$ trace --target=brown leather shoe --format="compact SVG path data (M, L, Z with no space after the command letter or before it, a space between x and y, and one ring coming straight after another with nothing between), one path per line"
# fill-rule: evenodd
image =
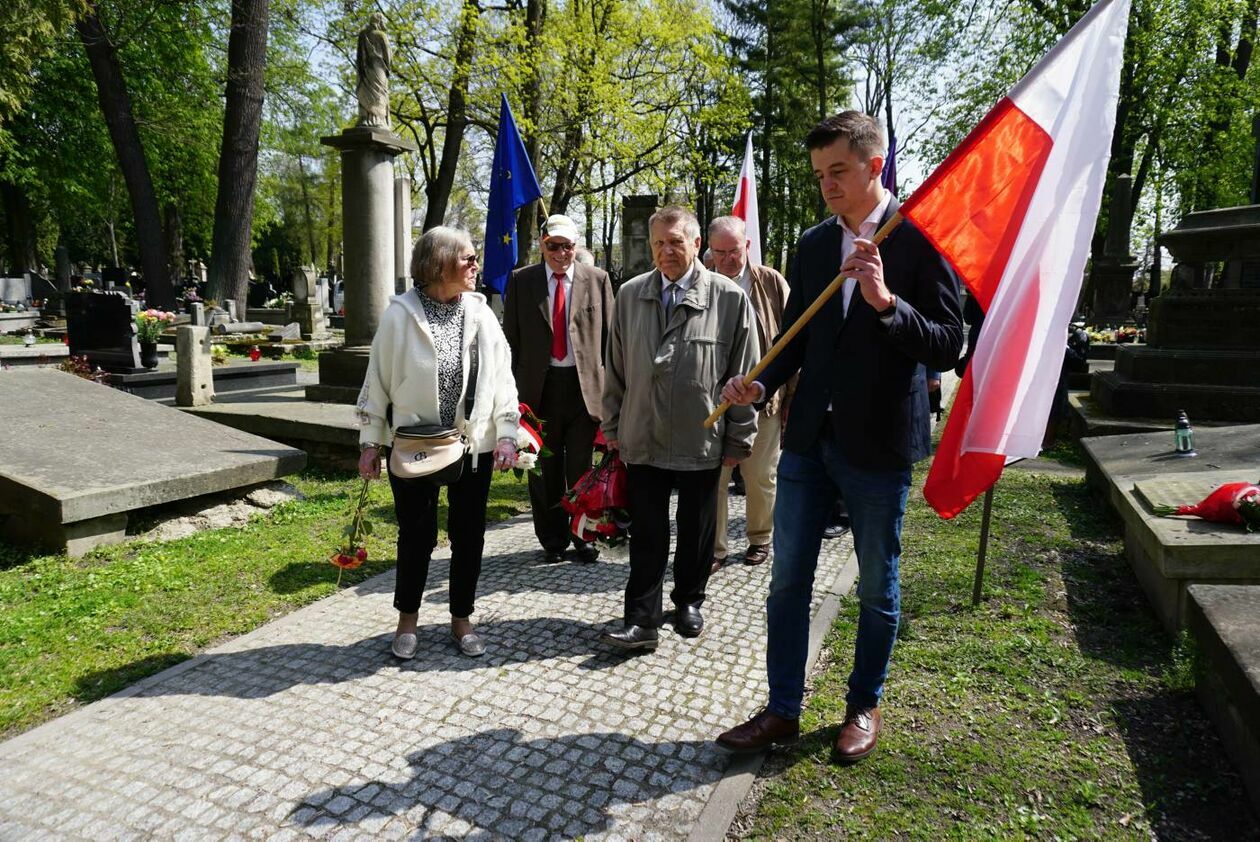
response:
M765 709L748 721L725 732L715 739L719 747L736 754L751 754L760 752L773 746L791 744L799 738L799 721L794 719L785 719Z
M842 763L852 763L864 759L875 751L882 724L882 716L878 707L866 707L860 708L849 705L846 709L845 719L833 748L833 759Z
M714 557L711 563L710 575L713 575L719 572L725 564L725 559Z
M760 545L751 544L745 552L744 559L744 563L748 565L759 565L763 563L768 559L769 553L769 545L764 544Z

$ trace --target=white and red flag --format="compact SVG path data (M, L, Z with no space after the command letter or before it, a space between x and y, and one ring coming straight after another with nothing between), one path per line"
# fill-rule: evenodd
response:
M732 209L732 215L744 220L747 230L747 237L750 242L749 249L749 259L753 265L762 265L759 220L754 167L752 136L751 132L747 135L746 150Z
M985 312L985 320L924 487L925 498L943 518L954 517L996 482L1007 462L1038 455L1064 356L1067 326L1076 304L1103 191L1113 131L1130 1L1101 0L997 105L900 208L951 263Z

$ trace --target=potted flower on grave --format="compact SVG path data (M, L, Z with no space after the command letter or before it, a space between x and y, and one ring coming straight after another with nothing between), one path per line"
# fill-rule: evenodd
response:
M158 365L157 350L157 344L162 333L168 324L173 323L176 317L174 313L153 309L148 309L136 314L137 338L140 344L141 358L141 364L146 368L154 368Z

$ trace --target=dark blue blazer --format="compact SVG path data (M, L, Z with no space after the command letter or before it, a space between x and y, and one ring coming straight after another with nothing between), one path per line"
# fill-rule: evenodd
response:
M898 300L891 324L886 327L856 288L845 318L842 291L836 293L758 378L770 395L799 370L800 377L787 419L784 448L803 454L817 441L830 402L835 437L846 460L859 467L875 470L903 470L929 454L931 446L925 370L944 371L954 368L963 345L963 328L957 276L912 222L905 220L879 245L886 285ZM789 327L835 277L842 263L842 230L834 216L802 234L788 277L791 289L782 324ZM894 197L881 224L895 212L899 204Z

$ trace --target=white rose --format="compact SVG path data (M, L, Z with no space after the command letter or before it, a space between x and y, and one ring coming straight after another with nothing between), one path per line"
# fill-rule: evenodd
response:
M536 467L538 456L532 452L519 452L517 455L516 467L527 471Z
M518 426L516 434L516 446L518 450L528 450L533 451L537 446L536 441L531 434L523 428Z

